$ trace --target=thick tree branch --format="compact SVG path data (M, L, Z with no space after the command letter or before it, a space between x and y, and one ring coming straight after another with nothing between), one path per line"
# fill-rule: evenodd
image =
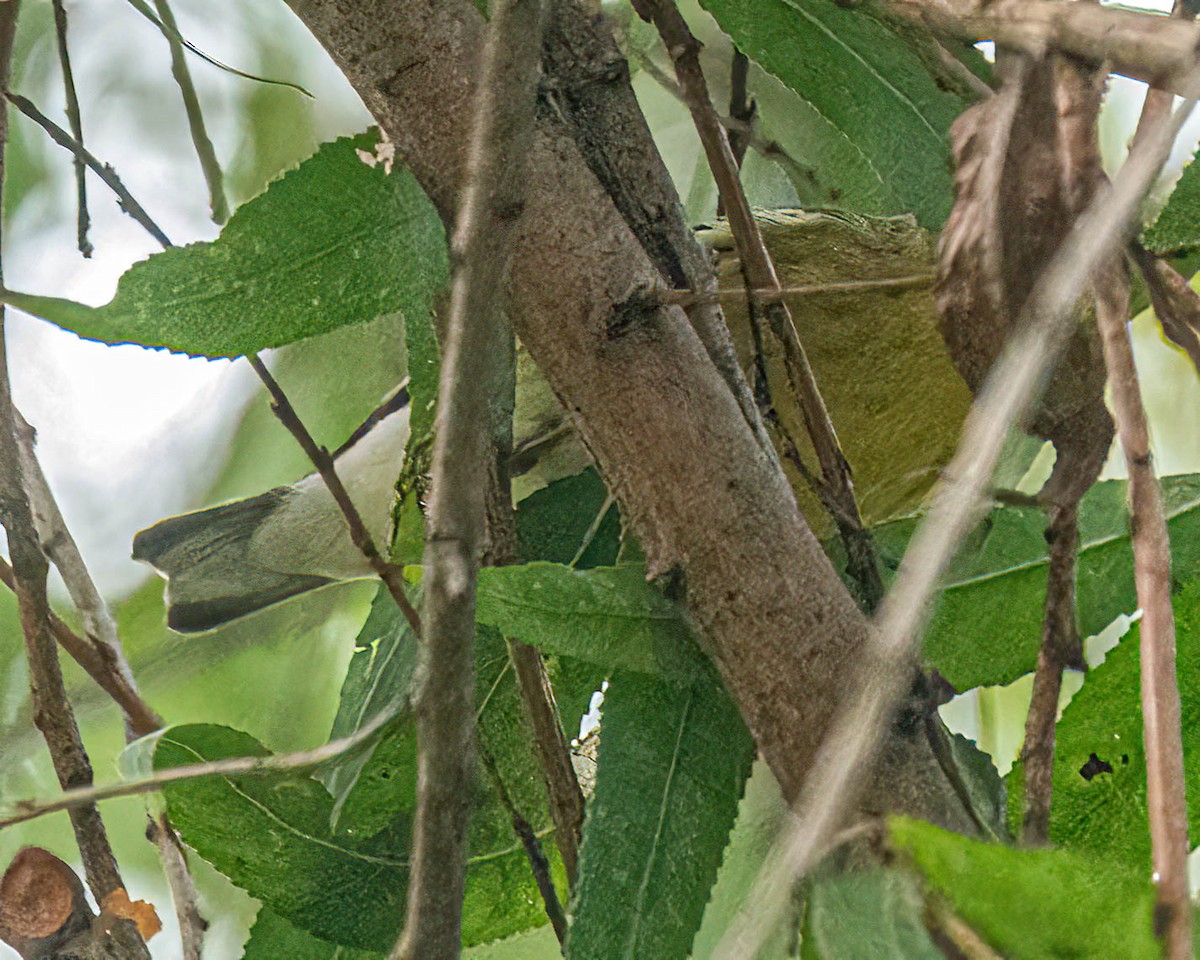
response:
M1192 960L1192 913L1187 872L1188 826L1179 695L1176 679L1175 625L1171 600L1171 552L1159 483L1154 473L1149 435L1127 324L1129 296L1116 284L1099 293L1097 314L1112 393L1112 408L1128 470L1135 585L1143 615L1140 625L1141 696L1147 772L1147 801L1158 908L1156 923L1164 939L1166 960Z
M503 311L502 289L525 198L525 150L532 126L545 8L543 0L501 0L490 7L489 33L475 93L462 199L452 240L454 268L440 375L431 472L431 497L426 523L424 624L419 651L415 709L418 751L418 798L413 834L413 861L404 931L392 955L395 960L456 959L461 947L461 909L465 886L466 836L475 763L474 649L476 576L484 544L485 508L489 483L489 464L498 463L489 409L496 398L512 392L512 342Z
M867 637L867 623L803 520L774 452L766 448L683 312L659 298L663 277L616 209L560 120L550 110L542 115L527 145L528 180L540 188L529 196L511 271L509 301L516 330L584 436L655 572L681 571L690 609L751 731L789 798L795 797ZM453 221L462 191L465 142L485 23L475 7L465 0L291 0L291 6L332 54L449 223ZM955 828L972 829L926 746L901 744L907 763L876 774L872 809L902 809Z

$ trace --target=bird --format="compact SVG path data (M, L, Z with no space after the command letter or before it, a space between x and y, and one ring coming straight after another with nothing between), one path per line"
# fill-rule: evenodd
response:
M167 580L167 626L183 634L202 633L298 595L336 582L373 576L372 567L351 540L346 520L318 472L314 472L293 484L277 487L259 495L164 519L134 536L132 558L150 565ZM395 483L401 472L410 432L410 405L407 385L400 386L333 454L335 468L373 540L384 549L390 540Z

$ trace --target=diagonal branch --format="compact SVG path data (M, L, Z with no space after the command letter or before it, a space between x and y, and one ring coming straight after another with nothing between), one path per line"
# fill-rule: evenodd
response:
M79 145L83 143L81 112L72 69L67 37L68 23L64 0L53 0L53 5L58 52L63 80L67 116L73 138ZM86 164L77 154L74 159L77 199L77 243L79 251L86 258L91 256L94 249L88 238L90 219L87 202Z
M1139 606L1144 610L1140 626L1141 695L1147 774L1147 799L1158 910L1155 923L1164 934L1166 960L1192 960L1192 912L1187 871L1188 825L1179 694L1176 681L1175 626L1172 606L1171 552L1160 487L1154 471L1147 424L1127 325L1128 297L1123 290L1100 291L1097 315L1112 392L1112 407L1128 471L1135 581Z
M833 516L846 549L851 573L860 588L866 609L873 610L884 595L873 542L860 517L850 470L789 309L779 296L780 281L740 182L738 162L732 150L727 133L711 103L698 55L700 46L672 0L636 0L634 9L657 26L676 69L677 77L715 179L749 288L767 290L773 294L754 304L766 319L783 350L789 381L799 403L821 471L827 499L836 506Z
M456 959L461 947L461 913L465 884L466 836L475 763L473 653L475 625L475 585L484 539L488 463L494 459L489 407L504 385L511 340L500 297L510 254L524 211L524 158L532 126L545 7L543 0L502 0L491 5L487 40L480 68L461 204L453 236L454 269L439 384L425 550L425 601L418 670L421 681L416 694L418 761L418 800L414 829L412 870L404 930L391 956L394 960Z

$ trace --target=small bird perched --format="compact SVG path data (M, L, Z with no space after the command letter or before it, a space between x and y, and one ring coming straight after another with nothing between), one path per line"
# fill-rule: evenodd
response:
M351 541L346 521L320 475L314 472L292 485L279 487L257 496L165 519L134 536L132 558L150 564L167 579L168 627L183 633L201 633L309 590L340 581L373 576L369 563ZM409 436L409 395L404 385L353 433L334 454L335 467L373 540L385 551L390 538L394 486L400 473Z

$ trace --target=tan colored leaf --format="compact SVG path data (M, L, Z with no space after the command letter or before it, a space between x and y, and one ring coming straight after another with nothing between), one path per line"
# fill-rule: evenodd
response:
M103 922L108 918L128 919L134 922L143 940L148 941L163 928L154 906L143 900L131 901L124 887L115 890L106 896L101 905L100 921Z

